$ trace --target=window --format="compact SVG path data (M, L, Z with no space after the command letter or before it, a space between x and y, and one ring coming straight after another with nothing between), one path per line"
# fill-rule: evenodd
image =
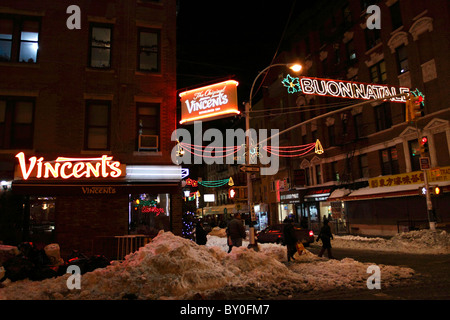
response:
M390 106L388 102L386 102L374 108L375 112L376 128L377 131L381 131L390 128L392 125Z
M356 138L360 138L364 136L363 127L362 117L362 113L360 113L353 116L354 123L355 137Z
M382 84L386 83L387 78L385 61L383 60L370 67L369 69L372 83L378 83Z
M368 178L369 176L369 168L368 163L367 154L363 154L358 157L359 169L360 178Z
M412 171L416 171L420 170L420 155L421 157L419 143L417 139L415 139L408 142L409 148L410 157L411 163L411 167Z
M364 32L365 32L366 48L366 50L370 50L381 42L380 29L372 29L366 28Z
M422 64L429 61L434 57L432 40L430 32L426 32L419 35L417 42L417 46L419 53L419 57L421 65Z
M316 184L321 184L322 182L321 166L320 165L316 165L315 167L316 179Z
M331 173L332 175L331 180L334 181L339 181L340 179L339 174L337 170L337 161L333 161L335 162L331 162Z
M328 127L328 131L329 145L330 147L335 145L335 125L331 125L329 126Z
M85 146L85 150L109 150L110 146L110 103L102 101L88 101L86 109L86 123Z
M405 46L403 45L402 45L396 48L396 56L398 69L398 73L401 74L407 72L409 69L407 53L407 50Z
M93 68L111 68L111 51L112 31L112 27L108 26L96 25L91 25L90 36L90 57L89 66Z
M158 31L144 30L139 31L139 47L138 54L139 52L138 64L139 62L138 69L142 71L160 72L160 34Z
M311 185L311 179L310 172L310 168L306 168L304 169L305 171L305 176L306 184L307 186Z
M137 137L139 142L139 136L143 135L147 135L156 136L156 139L159 139L160 133L160 105L156 103L137 103ZM159 149L159 142L158 147Z
M398 174L399 172L398 160L397 151L396 147L391 147L380 151L382 168L382 174L385 175L389 175Z
M348 4L347 4L343 7L342 12L343 13L344 29L346 30L352 26L352 18L351 11Z
M34 100L10 97L4 98L0 97L0 149L33 149L34 124Z
M355 51L353 39L346 43L346 49L347 57L350 62L356 61L356 51Z
M392 29L395 30L402 26L403 25L402 21L400 5L400 0L399 0L394 3L394 4L390 6L390 10L392 26Z
M40 23L39 19L20 16L0 16L0 61L7 62L13 62L36 63L38 58L39 40Z

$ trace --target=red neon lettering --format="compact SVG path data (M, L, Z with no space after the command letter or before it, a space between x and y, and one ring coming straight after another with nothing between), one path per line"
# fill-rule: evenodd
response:
M27 165L24 152L20 152L15 156L18 158L19 164L23 179L27 180L33 173L36 169L35 178L57 178L68 179L72 177L76 178L80 178L84 176L87 178L91 177L91 173L97 179L100 175L104 178L108 177L117 178L122 175L122 171L120 168L121 163L117 161L112 161L113 157L104 155L100 158L67 158L59 157L54 161L44 161L43 157L38 159L34 156L29 158L29 164ZM98 161L94 164L88 161Z

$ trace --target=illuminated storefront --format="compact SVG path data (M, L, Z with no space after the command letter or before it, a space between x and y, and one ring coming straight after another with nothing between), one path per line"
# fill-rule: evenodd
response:
M62 252L76 250L91 253L100 238L133 235L155 237L160 230L171 231L174 223L174 207L181 207L181 200L179 183L187 174L187 170L175 165L125 165L109 156L89 158L70 158L58 157L53 161L48 161L42 157L26 157L20 152L17 156L19 161L15 171L15 178L12 184L12 191L16 194L24 196L24 216L29 217L29 221L25 221L24 227L28 232L27 239L37 243L59 242Z

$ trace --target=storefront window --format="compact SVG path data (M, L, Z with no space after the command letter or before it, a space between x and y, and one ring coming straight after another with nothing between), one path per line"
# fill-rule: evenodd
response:
M56 198L52 197L30 197L30 220L29 224L30 240L38 244L41 243L46 244L54 242L55 224L55 204Z
M170 229L170 194L159 194L155 195L147 194L135 194L130 196L129 229L129 234L140 234L152 237L156 236L160 230L169 231Z

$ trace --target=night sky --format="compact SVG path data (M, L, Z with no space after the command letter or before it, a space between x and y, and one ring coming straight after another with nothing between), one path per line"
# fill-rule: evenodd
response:
M299 10L298 1L196 1L180 0L177 22L177 86L179 90L186 88L196 87L231 78L239 82L238 97L240 103L247 100L250 93L250 89L253 81L261 70L270 65L279 45L290 14L291 10Z

